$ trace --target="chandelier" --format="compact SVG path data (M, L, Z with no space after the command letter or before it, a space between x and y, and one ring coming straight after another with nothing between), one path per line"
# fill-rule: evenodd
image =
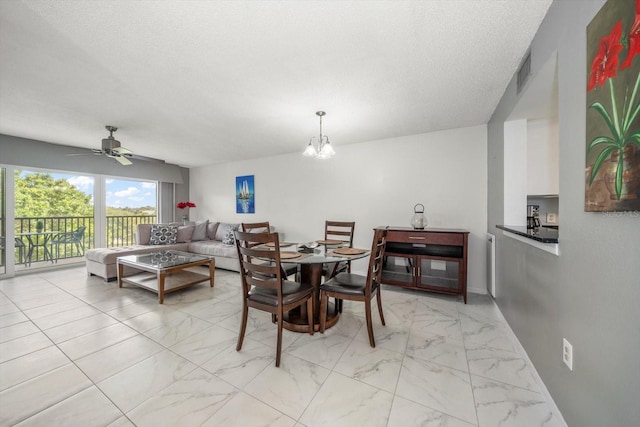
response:
M304 156L310 157L314 157L320 159L328 159L332 157L335 153L330 143L328 136L322 134L322 117L327 114L323 111L319 111L315 113L320 119L320 133L318 138L314 136L310 140L308 145L303 153Z

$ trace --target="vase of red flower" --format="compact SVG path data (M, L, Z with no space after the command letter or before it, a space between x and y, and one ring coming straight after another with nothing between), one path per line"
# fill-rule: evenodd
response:
M176 207L182 210L186 210L186 213L183 214L182 219L183 224L185 225L189 223L189 208L195 208L197 204L190 202L186 201L188 202L181 202L177 203Z

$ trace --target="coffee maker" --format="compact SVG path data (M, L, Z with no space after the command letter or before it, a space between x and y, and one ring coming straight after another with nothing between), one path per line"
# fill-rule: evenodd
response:
M527 229L538 229L541 225L539 217L539 205L527 205Z

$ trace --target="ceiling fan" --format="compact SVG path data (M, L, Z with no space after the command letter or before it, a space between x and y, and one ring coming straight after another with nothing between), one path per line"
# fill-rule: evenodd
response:
M113 137L113 133L117 131L117 127L108 125L104 127L110 132L109 137L102 139L102 149L91 149L96 154L101 154L114 159L124 166L133 164L128 158L134 154L129 149L122 147L120 142Z

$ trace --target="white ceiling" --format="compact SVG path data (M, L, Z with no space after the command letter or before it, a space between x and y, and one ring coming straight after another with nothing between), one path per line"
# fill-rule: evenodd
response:
M552 0L288 1L23 1L1 1L0 6L0 133L86 148L100 148L100 140L108 135L103 125L119 126L116 138L137 154L157 158L188 167L302 151L310 137L318 134L317 110L327 111L323 126L339 156L341 145L487 123L550 5Z

